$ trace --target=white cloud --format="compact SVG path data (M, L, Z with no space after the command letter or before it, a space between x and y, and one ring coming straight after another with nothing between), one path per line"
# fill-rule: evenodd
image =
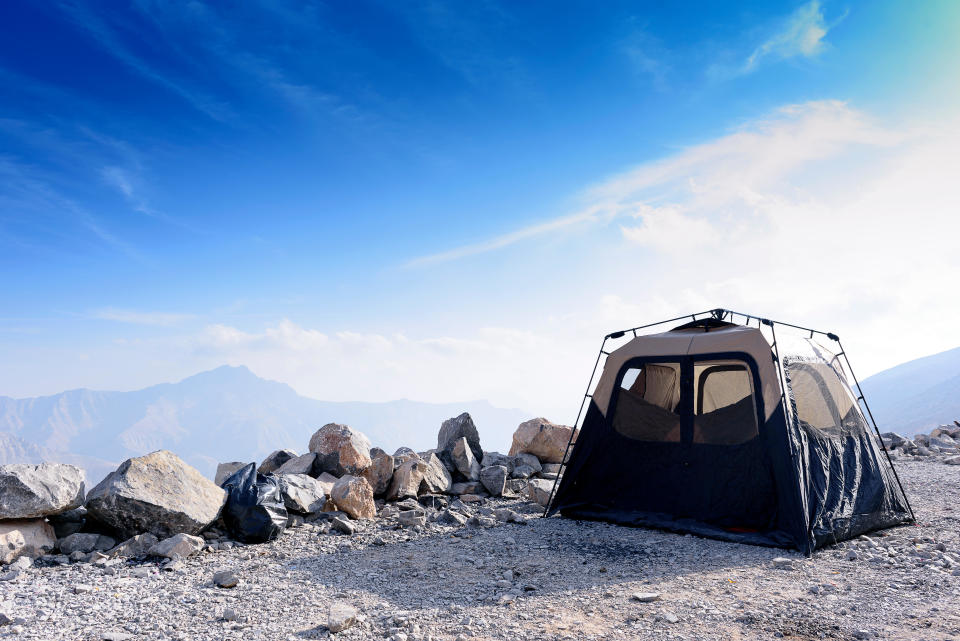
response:
M754 70L766 59L780 60L798 57L814 57L824 49L824 38L830 29L826 23L818 0L811 0L811 2L801 6L788 17L774 34L755 49L744 63L742 71L746 73Z
M532 252L504 255L504 270L519 277L500 283L507 295L470 306L480 288L459 286L458 293L436 291L439 303L410 318L381 317L382 327L401 328L403 333L346 331L282 319L251 329L225 315L198 333L119 344L93 359L104 372L100 387L129 387L178 378L225 363L244 364L261 376L290 383L303 394L330 400L384 400L406 398L433 402L484 399L565 421L573 420L602 336L612 331L720 306L839 333L860 376L924 354L956 346L954 292L960 268L955 242L960 235L960 194L955 178L960 172L960 120L884 123L840 101L789 106L721 137L621 173L584 191L584 213L519 231L498 242L536 243L540 236L568 231L573 252ZM456 330L427 332L422 317L457 308ZM490 277L471 266L447 264L445 270L464 268L472 285L488 286ZM529 288L540 297L530 301L520 280L528 273L545 274ZM73 357L72 369L88 376L95 368ZM491 309L483 321L469 317L480 305ZM115 318L151 318L129 313L111 312ZM66 361L60 349L48 358Z

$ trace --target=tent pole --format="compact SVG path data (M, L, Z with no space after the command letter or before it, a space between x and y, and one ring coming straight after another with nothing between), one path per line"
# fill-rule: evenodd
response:
M606 343L610 336L606 336L603 341L587 386L587 388L575 421L572 427L570 437L566 446L560 469L554 483L546 506L542 517L546 517L551 505L561 477L564 470L572 443L585 406L591 397L590 389L598 368L600 360L606 353L604 350Z
M785 426L788 432L786 439L789 445L791 457L795 462L799 455L795 450L793 440L789 435L790 425L790 417L787 408L786 389L787 385L785 369L780 358L778 344L775 331L776 321L758 319L758 325L761 323L767 324L771 329L773 357L776 362L776 366L781 393L781 403L783 410ZM798 500L803 504L802 498L804 494L800 479L797 477L797 482ZM811 520L807 532L809 538L813 524ZM807 552L807 556L812 555L812 547ZM804 543L809 546L809 540Z
M848 357L839 339L837 337L836 340L846 363L848 370L853 378L856 385L859 396L858 401L862 401L869 417L881 446L906 503L911 516L911 521L915 523L916 519L908 498L890 455L881 435L878 427L861 388L858 379L853 371Z

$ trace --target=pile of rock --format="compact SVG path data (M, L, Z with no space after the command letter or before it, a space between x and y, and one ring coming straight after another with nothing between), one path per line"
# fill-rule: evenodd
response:
M954 426L942 425L926 434L920 433L910 439L893 432L888 432L881 435L885 445L892 457L905 456L941 459L945 464L960 465L960 422L954 421Z
M391 454L373 446L365 435L349 426L333 423L323 426L311 438L305 455L284 449L273 452L258 465L257 474L276 478L289 526L322 522L324 532L354 533L356 521L381 517L395 520L402 527L423 527L428 516L462 526L467 520L467 504L481 504L489 497L522 496L541 506L547 503L573 430L541 418L522 423L516 430L509 454L482 450L477 426L466 412L441 424L436 448L419 453L404 447ZM160 451L128 460L85 495L82 470L59 464L0 466L0 562L9 565L21 557L28 565L38 556L55 563L88 562L110 565L120 558L163 557L172 565L204 550L229 549L237 544L221 514L233 495L221 487L245 462L221 463L212 482L169 451ZM492 517L510 521L511 515L506 514Z

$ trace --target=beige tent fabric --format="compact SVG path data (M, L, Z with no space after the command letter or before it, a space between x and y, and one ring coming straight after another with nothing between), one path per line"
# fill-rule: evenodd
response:
M758 328L739 326L732 326L705 332L701 329L697 329L640 336L633 339L613 352L608 356L602 373L593 394L593 399L602 413L606 415L619 371L626 362L633 358L642 357L700 355L728 352L742 352L751 356L757 364L766 417L770 417L780 403L781 393L777 370L772 357L771 346Z

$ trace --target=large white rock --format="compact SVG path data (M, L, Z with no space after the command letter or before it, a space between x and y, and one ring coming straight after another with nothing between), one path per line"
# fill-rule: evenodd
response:
M370 455L371 445L369 439L360 432L342 424L330 423L319 429L310 439L309 450L317 454L317 469L340 477L346 475L360 476L372 463Z
M551 493L554 485L554 481L542 479L531 479L527 485L527 495L530 500L542 506L546 507L549 502Z
M452 478L446 467L437 455L431 452L426 456L421 458L421 462L426 463L427 467L424 474L422 488L427 493L448 493L452 486Z
M127 460L92 490L87 498L87 510L95 518L116 530L122 540L147 531L163 539L179 533L196 534L217 519L226 500L226 492L171 452L162 450L143 456Z
M28 520L13 520L0 522L0 564L9 564L21 557L35 558L47 553L56 546L56 538L53 528L43 519L32 519Z
M332 487L306 474L286 474L279 477L282 496L286 507L289 511L301 514L310 514L317 513L322 511Z
M83 505L85 491L83 470L73 465L50 463L35 464L11 464L0 466L0 519L29 519L59 514Z
M448 493L451 489L453 484L451 475L437 456L431 452L425 459L409 458L395 470L391 484L386 496L388 500L397 500L410 497L415 497L425 493Z
M543 463L561 463L573 430L568 426L556 424L544 418L535 418L522 423L518 427L513 436L513 441L509 454L513 456L522 453L534 454Z
M373 491L369 483L364 478L347 475L339 479L332 489L331 498L338 508L354 519L373 519L376 515L376 506L374 500Z
M183 533L180 533L160 541L151 547L148 551L149 555L172 559L179 558L186 558L196 554L204 547L204 538Z
M272 473L276 475L293 474L311 474L314 472L317 455L311 451L306 454L289 459L273 471Z
M455 441L451 450L451 457L455 470L464 478L469 481L475 481L479 479L481 467L477 459L473 454L466 437L461 437Z

